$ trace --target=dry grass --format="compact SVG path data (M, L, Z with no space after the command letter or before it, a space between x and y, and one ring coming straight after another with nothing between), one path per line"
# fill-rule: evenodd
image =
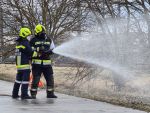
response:
M16 69L15 65L1 64L0 65L0 78L4 80L13 81L14 81L16 73Z
M54 69L54 75L56 91L67 94L96 100L101 101L108 102L110 103L119 105L133 108L148 111L150 111L150 100L149 96L145 96L138 95L139 93L137 90L130 89L131 91L133 90L133 92L130 92L128 88L124 88L124 90L122 91L116 91L115 87L112 81L109 79L106 80L101 78L102 77L93 78L89 80L85 79L77 84L72 84L76 71L72 69L74 68L68 67L53 67ZM8 65L2 64L0 66L0 79L12 81L14 81L15 77L16 71L15 65L11 65L7 64ZM145 84L146 85L149 85L150 83L149 84L150 77L144 76L142 77L144 78L137 78L137 79L133 81L127 82L127 86L130 84L135 84L144 80L144 83L141 83L143 88ZM45 82L46 81L42 78L43 81ZM146 93L149 94L149 93L150 92Z

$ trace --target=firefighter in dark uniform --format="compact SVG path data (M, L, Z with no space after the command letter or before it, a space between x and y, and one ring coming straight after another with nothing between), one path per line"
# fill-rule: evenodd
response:
M54 93L54 84L53 71L51 63L50 57L53 53L52 50L53 50L55 46L53 42L46 34L46 30L44 26L40 24L38 24L35 28L35 37L31 39L30 44L33 50L35 50L37 53L38 54L36 58L32 58L32 70L33 80L31 86L31 90L30 90L32 98L36 99L37 92L38 86L38 84L40 80L41 74L43 74L46 81L46 86L47 98L57 98L57 97Z
M28 40L27 39L28 36L32 34L31 33L30 29L26 28L21 28L20 31L19 36L16 40L16 63L17 71L16 78L13 88L12 94L12 98L19 98L19 94L18 96L20 85L21 87L21 99L31 99L31 98L28 94L29 77L30 73L30 68L29 61L32 56L33 54L33 56L37 56L37 53L32 51L32 48L31 48Z

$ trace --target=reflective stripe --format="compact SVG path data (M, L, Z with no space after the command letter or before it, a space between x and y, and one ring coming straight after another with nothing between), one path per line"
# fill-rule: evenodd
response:
M19 70L26 70L31 68L25 68L23 69L16 69Z
M46 42L43 44L50 45L50 42Z
M44 42L35 42L35 45L42 44Z
M33 51L36 50L33 46L31 47Z
M48 91L53 91L53 89L51 88L49 89L46 90Z
M35 45L43 44L50 45L50 42L46 41L48 42L35 42Z
M43 65L51 65L51 60L43 60Z
M29 84L29 81L22 81L22 84Z
M17 56L17 65L20 65L21 63L21 56Z
M42 64L43 61L43 65L51 65L51 60L43 60L33 59L32 62L32 64Z
M18 45L20 46L16 46L16 49L21 49L19 48L25 49L26 47L22 45Z
M20 83L20 85L22 81L15 80L16 83Z
M34 59L32 59L32 64L41 64L42 62L42 60Z
M21 81L15 80L15 82L21 84L21 83L24 84L29 84L29 81Z
M31 91L37 91L37 89L31 89Z
M34 51L32 57L37 57L37 52Z
M17 65L16 68L17 66L17 70L23 70L30 69L30 65Z
M39 52L40 48L38 47L37 46L36 51Z

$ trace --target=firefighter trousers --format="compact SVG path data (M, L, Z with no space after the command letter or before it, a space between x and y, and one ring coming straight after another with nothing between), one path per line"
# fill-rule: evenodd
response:
M20 85L21 87L21 95L22 97L27 96L28 96L28 88L29 84L30 70L28 69L24 70L18 70L17 73L15 82L13 88L12 94L15 98L16 97L18 96Z
M54 89L54 84L53 71L52 66L48 66L36 65L32 65L32 71L33 79L31 87L31 95L36 95L39 81L40 81L41 75L43 74L46 81L47 91L53 91Z

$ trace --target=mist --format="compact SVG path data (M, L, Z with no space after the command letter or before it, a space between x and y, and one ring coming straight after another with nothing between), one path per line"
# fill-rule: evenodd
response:
M83 61L90 64L93 64L100 67L113 71L117 75L115 76L120 77L121 82L132 81L136 80L140 75L140 73L145 73L145 74L149 72L150 57L149 46L148 38L146 30L146 26L144 27L143 28L143 32L137 32L137 30L136 26L130 26L130 29L126 29L127 27L127 21L126 19L122 20L116 19L117 20L110 19L103 23L103 29L101 29L102 27L98 25L97 25L90 30L89 31L91 32L82 32L81 35L75 35L71 37L71 40L62 44L54 49L54 53L80 61ZM140 87L140 83L136 82L134 83L133 81L132 87ZM141 21L141 24L143 25L146 23L143 21Z

